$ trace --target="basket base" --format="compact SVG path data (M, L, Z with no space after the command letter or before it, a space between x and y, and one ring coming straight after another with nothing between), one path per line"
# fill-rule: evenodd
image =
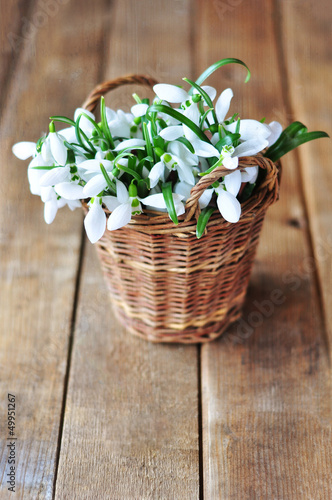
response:
M197 327L188 327L181 329L177 329L161 327L159 332L159 327L148 325L139 319L128 316L123 309L111 301L113 310L116 317L122 326L132 334L150 342L159 343L171 343L192 344L205 343L213 341L222 335L232 323L240 319L242 311L242 300L240 305L233 306L231 310L226 314L222 320L201 326Z

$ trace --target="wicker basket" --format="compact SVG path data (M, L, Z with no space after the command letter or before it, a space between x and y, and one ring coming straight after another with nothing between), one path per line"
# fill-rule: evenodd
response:
M266 171L264 179L255 189L251 197L242 204L242 214L239 222L235 224L228 223L216 211L209 221L206 233L200 239L196 239L196 224L199 213L198 200L203 191L215 181L231 172L220 166L202 178L192 190L186 205L186 213L179 218L179 223L176 227L166 214L142 214L133 218L129 225L116 231L106 231L96 247L110 292L115 314L122 324L132 333L153 342L199 343L214 340L233 322L240 317L262 225L267 208L278 199L279 189L280 167L258 154L257 156L240 158L239 169L249 166L257 165ZM152 86L156 81L139 75L132 75L99 85L82 105L93 112L101 96L111 89L127 83L142 83ZM83 203L85 212L88 207Z

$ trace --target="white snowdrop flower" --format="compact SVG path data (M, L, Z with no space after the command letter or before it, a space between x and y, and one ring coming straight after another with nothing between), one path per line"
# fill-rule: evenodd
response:
M228 222L235 223L239 221L241 213L241 207L240 203L234 195L224 189L222 184L218 187L214 189L217 194L217 205L220 212L223 218Z
M104 234L106 227L106 215L102 207L102 199L99 197L95 197L90 200L89 204L89 211L84 220L84 225L86 232L87 236L91 243L97 242Z
M65 165L67 160L67 149L64 144L64 140L58 134L55 130L54 124L52 121L50 124L50 132L48 137L49 141L49 146L53 157L56 162L60 165Z
M137 189L134 184L130 184L129 191L126 187L120 180L116 180L117 197L108 196L104 200L107 207L111 212L107 222L107 227L110 231L118 229L126 225L130 222L132 215L137 215L141 213L142 209L140 201L137 196Z

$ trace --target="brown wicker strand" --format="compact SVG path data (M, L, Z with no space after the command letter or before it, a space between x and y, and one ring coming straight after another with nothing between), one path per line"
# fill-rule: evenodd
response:
M126 76L120 77L112 80L108 80L96 86L83 103L82 107L92 112L96 109L100 99L100 97L112 90L127 84L135 84L146 85L152 88L158 82L153 78L148 76L142 75L131 74Z

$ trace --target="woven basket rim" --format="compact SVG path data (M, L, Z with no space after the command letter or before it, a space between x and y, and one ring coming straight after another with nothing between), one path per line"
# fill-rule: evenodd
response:
M249 198L241 204L241 212L240 221L250 220L258 214L261 210L277 201L279 197L279 184L281 172L281 165L279 161L277 164L259 154L254 156L240 158L239 169L249 166L257 165L267 171L266 177L262 183L254 188L253 192ZM145 209L141 214L133 216L131 220L126 227L137 231L151 234L180 233L195 232L197 221L200 211L198 204L198 196L202 191L202 186L195 198L191 195L186 204L186 213L178 217L179 222L177 226L169 217L168 212L162 213ZM233 224L227 221L223 218L217 209L211 216L206 228L218 225L225 228ZM218 167L210 174L204 178L209 186L225 173L225 169ZM89 199L81 200L84 211L87 213ZM104 212L108 218L111 212L103 205ZM191 193L197 188L198 183L193 188ZM234 171L227 170L226 175ZM213 179L211 180L211 174L213 174Z

